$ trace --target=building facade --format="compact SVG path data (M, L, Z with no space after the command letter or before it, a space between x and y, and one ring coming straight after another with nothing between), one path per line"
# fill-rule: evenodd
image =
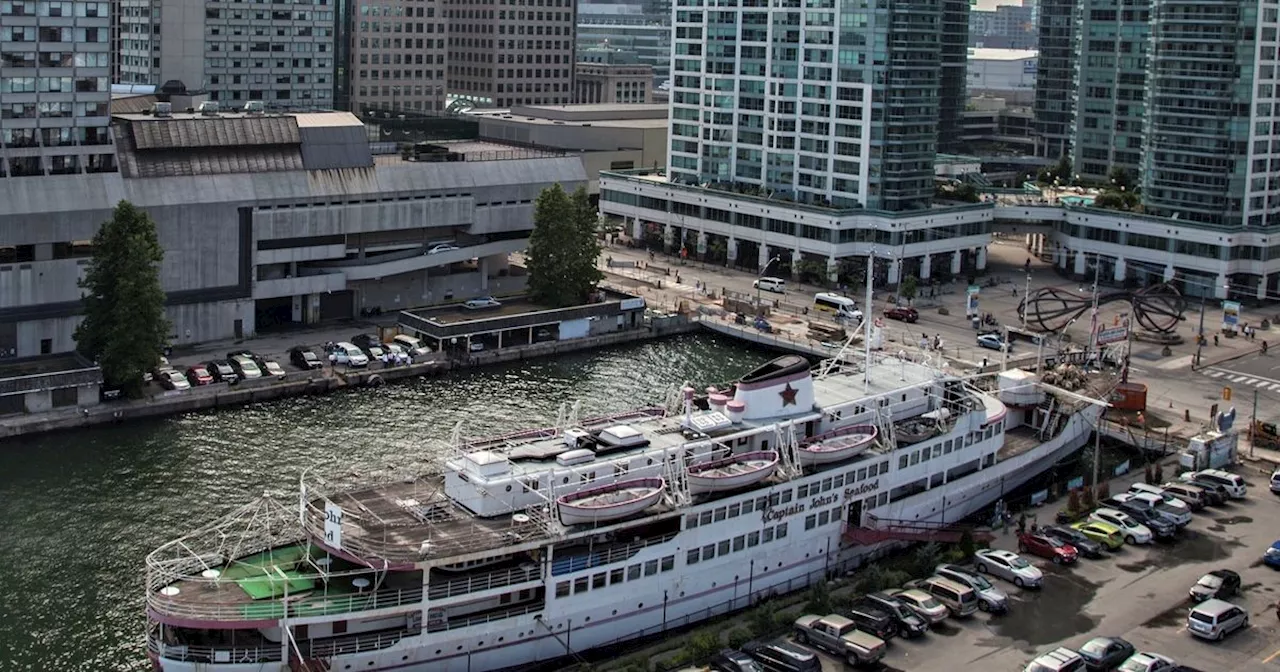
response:
M1032 50L1037 48L1036 4L1025 1L1023 5L998 5L992 10L971 9L969 16L969 46L976 48L986 48Z
M170 119L138 114L114 118L112 129L121 169L115 173L0 179L0 297L0 351L20 358L71 351L81 308L79 281L92 250L89 242L118 201L125 198L153 216L165 255L160 270L175 345L244 337L275 327L350 318L374 306L387 311L521 291L524 279L507 268L508 253L524 249L532 224L533 202L542 188L558 182L571 189L586 181L579 158L484 142L449 144L412 156L373 156L363 125L348 112L293 115L176 115ZM242 139L236 146L226 146L227 136Z
M1040 0L1038 7L1038 52L1034 110L1037 133L1039 137L1036 155L1052 159L1070 155L1075 89L1075 12L1076 0Z
M190 91L206 90L210 99L227 109L243 107L247 101L260 101L271 110L330 110L334 108L336 7L331 0L272 1L250 4L229 0L119 0L117 75L121 83L159 86L171 80L181 81Z
M575 67L575 104L652 103L653 73L651 65L640 63L636 52L600 46L591 49L579 50Z
M1078 0L1076 8L1075 35L1075 96L1071 135L1073 172L1085 180L1106 183L1110 169L1120 168L1135 176L1139 174L1142 162L1145 112L1145 85L1151 21L1149 0Z
M1029 106L1034 102L1037 73L1037 52L1024 50L978 48L970 50L969 58L967 91L969 96L987 96L1001 98L1011 104Z
M969 36L969 21L970 5L969 0L941 0L940 50L941 76L939 88L938 151L956 151L962 146L959 137L966 98Z
M438 0L381 0L350 4L348 59L350 76L346 86L350 93L349 110L360 113L376 110L425 114L442 112L445 106L448 32L443 3Z
M446 68L446 84L449 95L468 100L477 107L507 107L515 105L566 104L572 102L573 94L576 7L574 0L504 0L499 4L484 0L452 0L444 4L448 26Z
M36 2L32 0L15 0L0 4L0 135L0 178L111 172L115 170L114 151L108 131L110 94L111 23L109 2ZM0 247L0 255L12 256L14 251Z
M612 48L635 52L639 62L652 66L655 89L669 80L672 53L671 24L671 2L664 0L623 0L616 2L604 2L596 0L580 0L578 7L577 30L577 46L579 54L603 44Z

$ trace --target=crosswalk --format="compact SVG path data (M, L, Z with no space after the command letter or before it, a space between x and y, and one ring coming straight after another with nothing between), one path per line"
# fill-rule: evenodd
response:
M1244 385L1253 386L1262 390L1273 391L1280 391L1280 380L1276 380L1257 376L1252 376L1229 370L1216 368L1209 368L1203 372L1207 377L1219 380L1225 384Z

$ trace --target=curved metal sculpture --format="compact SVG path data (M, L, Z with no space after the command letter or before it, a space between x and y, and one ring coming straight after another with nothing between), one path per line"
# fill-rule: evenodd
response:
M1184 319L1187 302L1175 286L1164 282L1135 291L1116 291L1099 294L1098 306L1116 302L1128 302L1131 306L1131 313L1138 325L1147 330L1160 333L1169 333L1175 330L1179 322ZM1019 315L1026 317L1026 321L1047 332L1060 331L1087 312L1092 307L1092 296L1080 294L1058 288L1051 287L1038 290L1017 306Z

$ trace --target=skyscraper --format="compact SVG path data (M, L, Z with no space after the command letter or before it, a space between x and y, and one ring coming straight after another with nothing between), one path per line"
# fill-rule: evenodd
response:
M933 196L933 164L940 122L944 15L941 0L907 0L895 3L877 2L855 11L839 9L835 0L786 1L744 0L739 6L706 8L688 1L676 3L669 169L673 180L691 183L738 183L800 202L899 211L926 208ZM967 35L967 19L963 20L959 34ZM963 87L963 57L958 74Z
M967 99L967 69L969 42L969 19L970 7L969 0L941 0L941 49L940 56L942 68L939 95L938 147L940 151L958 151L964 143L960 140L962 121Z
M351 10L349 54L351 111L362 113L369 110L405 111L413 113L439 112L444 110L448 29L442 3L437 0L381 0L376 4L369 2L352 3Z
M1074 110L1071 127L1073 172L1088 181L1105 182L1111 169L1120 168L1136 176L1141 169L1145 113L1146 59L1150 34L1150 0L1077 0L1074 42Z
M1033 109L1037 134L1037 156L1056 158L1069 155L1075 88L1075 12L1076 0L1041 0L1039 4L1039 24L1036 96Z
M111 25L110 2L37 2L33 0L11 0L0 4L0 135L0 178L9 177L115 171L114 153L108 132L110 95Z
M573 92L575 13L575 0L485 0L446 0L448 25L446 74L448 91L451 95L470 100L478 106L506 107L525 104L566 104L572 102Z
M667 0L580 0L578 6L576 41L579 54L585 49L597 48L604 42L610 47L636 52L640 63L651 64L654 74L654 88L669 80L672 53L671 40L671 3Z

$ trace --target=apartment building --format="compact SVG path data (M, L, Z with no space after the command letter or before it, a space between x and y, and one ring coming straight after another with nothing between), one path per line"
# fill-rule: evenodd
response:
M346 86L350 93L349 106L344 108L359 113L375 110L416 113L441 113L445 108L448 25L445 20L444 3L439 0L374 0L347 5L350 16L348 65L350 76Z

